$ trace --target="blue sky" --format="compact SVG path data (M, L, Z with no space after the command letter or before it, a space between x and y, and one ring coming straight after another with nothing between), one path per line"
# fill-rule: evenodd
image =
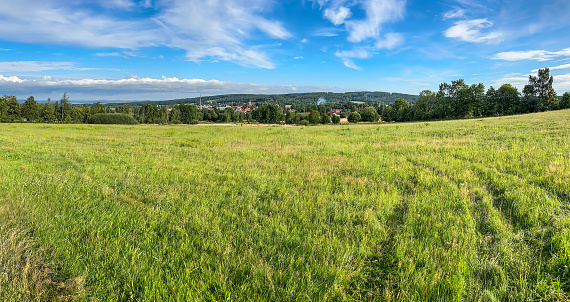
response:
M282 93L316 91L348 91L367 90L417 94L423 89L437 90L439 83L463 78L470 84L482 82L487 87L510 83L522 90L528 79L539 68L549 67L554 78L554 86L559 96L570 89L570 0L550 1L449 0L433 1L405 0L94 0L0 0L0 95L16 95L20 100L32 95L37 99L59 99L66 91L71 100L156 100L231 93Z

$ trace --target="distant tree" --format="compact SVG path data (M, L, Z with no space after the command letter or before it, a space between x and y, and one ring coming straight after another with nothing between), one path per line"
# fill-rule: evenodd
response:
M0 97L0 122L8 122L8 105L7 101L5 97Z
M234 109L231 107L227 107L221 112L224 117L224 120L227 122L236 122L237 120L237 118L235 113L235 109Z
M336 115L333 115L331 119L333 124L339 124L341 120L340 116Z
M518 90L510 84L503 84L496 92L495 97L497 104L498 112L503 115L510 115L514 114L519 113L520 101L520 96Z
M106 110L105 105L99 102L96 103L89 107L89 111L91 115L102 113L106 113Z
M368 106L358 112L361 116L361 121L366 122L377 122L380 118L380 117L376 109L372 106Z
M560 109L566 109L570 108L570 92L565 92L567 93L564 93L560 101L559 106Z
M169 116L169 123L174 124L180 124L181 122L181 112L179 108L179 105L175 105L172 109Z
M307 118L309 123L315 125L313 124L318 124L320 121L320 113L317 111L312 111L308 116Z
M404 98L400 98L396 100L392 106L392 113L394 117L393 120L397 122L409 121L409 114L410 104Z
M451 114L451 109L449 99L450 98L446 96L445 91L445 86L442 86L446 84L447 83L443 83L439 85L439 90L436 94L436 97L433 112L433 117L436 119L441 119L448 118Z
M357 112L355 111L350 113L347 118L349 123L358 123L361 119L361 115Z
M320 123L323 124L329 124L331 122L331 118L325 113L321 113L320 116Z
M299 116L298 115L295 111L289 110L288 110L285 115L285 123L288 124L294 124L299 120Z
M120 113L132 115L133 114L133 110L131 106L128 104L123 104L121 105L116 107L115 110L116 113Z
M86 120L87 107L80 107L72 106L70 112L70 118L73 123L84 123Z
M543 101L539 97L532 94L525 93L523 89L523 97L521 98L520 109L521 113L531 113L536 112L543 111ZM526 84L525 89L531 86L527 85ZM527 91L528 93L528 88Z
M541 111L548 110L552 110L557 109L558 104L558 99L556 93L553 88L553 77L549 73L549 68L545 68L543 69L539 69L537 76L529 75L529 84L524 87L523 92L524 96L536 96L542 100L540 107L539 105Z
M21 106L16 97L14 96L5 96L4 98L6 102L7 106L6 110L7 114L6 117L8 122L13 122L20 121L21 119Z
M453 117L458 118L470 117L473 116L473 99L472 94L470 88L463 79L458 79L460 80L452 81L452 84L447 86L447 92L448 102L450 103L452 111L451 113Z
M169 111L168 110L168 106L159 106L155 112L155 117L154 122L162 125L167 124L168 124L168 115Z
M56 118L56 110L54 105L50 103L50 99L48 98L47 102L42 105L41 116L41 120L45 123L51 123L55 122Z
M71 105L68 100L69 99L66 94L65 92L64 94L60 100L60 112L59 112L61 117L60 122L70 122L71 120Z
M426 120L430 119L430 114L435 103L436 93L429 90L424 90L420 92L419 98L415 105L413 109L413 115L415 120Z
M186 104L180 104L182 105L178 105L178 109L180 112L180 116L179 120L184 124L192 124L199 121L200 120L202 115L199 111L195 105L191 104L192 105ZM227 116L224 117L227 119Z
M474 84L470 86L470 93L471 101L470 101L472 108L470 109L471 115L476 117L478 116L482 116L483 107L486 100L485 88L484 84L480 83L478 85Z
M482 116L493 116L497 114L496 92L495 88L491 86L489 88L481 105L480 111Z
M39 119L39 111L37 102L35 101L33 96L30 96L21 106L21 113L22 117L26 119L29 122L37 122Z
M276 104L271 104L266 102L261 105L257 111L258 118L258 122L262 123L266 123L275 124L280 122L284 120L284 115L280 107Z

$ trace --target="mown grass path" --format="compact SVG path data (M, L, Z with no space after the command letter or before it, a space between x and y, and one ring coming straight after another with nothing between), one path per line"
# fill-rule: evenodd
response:
M0 124L0 222L7 233L16 228L34 243L27 251L48 264L53 284L80 279L86 289L51 295L60 299L115 301L223 301L304 301L343 300L366 301L557 301L570 299L570 110L529 115L472 120L403 124L334 125L310 127L103 126L82 125ZM0 287L0 297L27 297L31 295L27 288ZM20 279L10 270L0 271L0 286Z

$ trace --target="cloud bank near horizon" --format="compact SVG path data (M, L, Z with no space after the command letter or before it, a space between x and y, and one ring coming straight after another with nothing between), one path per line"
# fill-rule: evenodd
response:
M6 76L0 75L0 92L10 91L9 95L14 95L19 99L25 99L31 95L38 100L50 98L57 100L63 93L67 93L71 100L93 101L102 100L126 100L130 101L141 100L165 100L189 97L230 94L273 94L307 92L344 92L344 90L332 87L310 86L297 86L289 85L277 86L253 84L248 84L215 80L193 79L182 79L164 76L160 79L144 78L133 76L123 79L72 79L52 78L48 76L42 78L36 77L25 78L17 76Z

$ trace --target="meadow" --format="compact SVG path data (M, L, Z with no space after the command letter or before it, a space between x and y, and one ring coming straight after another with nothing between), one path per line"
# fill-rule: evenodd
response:
M389 124L328 125L305 127L160 126L156 125L118 126L39 124L0 124L0 301L62 300L67 301L512 301L569 301L570 295L570 109L526 115L454 121Z

